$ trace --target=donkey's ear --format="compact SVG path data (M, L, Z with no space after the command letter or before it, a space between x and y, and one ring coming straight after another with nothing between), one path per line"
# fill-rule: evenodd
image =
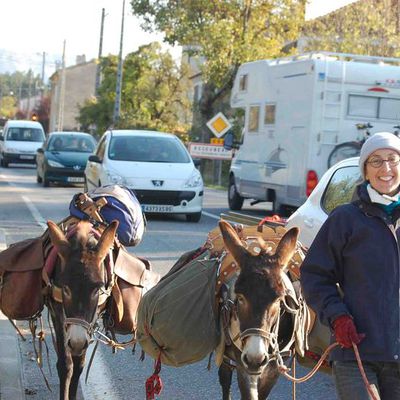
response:
M276 250L275 255L278 259L280 268L285 267L290 260L293 256L296 250L296 246L299 230L296 226L287 231L282 238L279 243Z
M227 249L232 255L239 266L243 265L244 258L249 254L243 245L238 235L232 226L228 222L221 220L219 223L219 227L222 234L225 245Z
M100 259L102 260L105 258L113 244L119 223L117 220L113 220L109 226L105 229L100 238L97 245L97 252Z
M57 249L59 254L64 260L67 258L70 251L70 245L62 230L60 229L58 225L50 220L47 222L49 234L51 242Z

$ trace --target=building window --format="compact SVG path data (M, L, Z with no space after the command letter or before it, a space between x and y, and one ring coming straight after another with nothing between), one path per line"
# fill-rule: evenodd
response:
M274 104L266 104L265 107L264 124L267 125L275 124L275 119L276 105Z
M259 122L260 106L250 106L249 113L248 128L248 132L258 132L259 128Z
M241 75L239 79L239 91L245 91L247 90L248 82L248 76L246 73L245 75Z

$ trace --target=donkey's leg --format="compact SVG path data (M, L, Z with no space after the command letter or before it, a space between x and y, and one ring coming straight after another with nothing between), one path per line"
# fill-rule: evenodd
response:
M225 400L231 400L231 388L232 376L233 372L231 367L224 362L223 362L219 368L218 373L219 378L219 382L222 388L222 399Z
M54 312L51 313L55 334L56 341L57 361L57 365L56 363L59 379L59 396L60 400L69 400L69 388L73 370L73 365L70 353L66 351L65 344L65 340L64 321L62 317L62 311L61 307L57 304L53 304L52 308Z
M270 366L267 366L266 368L259 378L258 383L258 400L263 400L267 399L272 389L277 382L280 375L275 363Z
M79 383L79 379L85 364L85 354L84 354L80 356L72 356L73 366L73 373L70 385L69 392L69 398L70 400L74 400L76 399L77 391Z
M237 376L239 388L241 395L241 400L258 400L258 390L257 386L258 376L249 376L242 368L238 367L237 370Z

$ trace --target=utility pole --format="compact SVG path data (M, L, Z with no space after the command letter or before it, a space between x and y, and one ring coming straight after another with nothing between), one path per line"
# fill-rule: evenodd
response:
M116 90L116 94L114 107L113 120L114 126L118 122L120 115L121 92L122 76L122 67L123 63L122 56L123 43L124 23L124 16L125 4L125 0L123 0L122 16L121 29L120 46L119 55L117 75Z
M98 89L100 85L100 78L101 70L100 61L102 54L103 34L104 24L105 14L105 10L103 7L102 9L101 24L100 35L99 50L97 63L96 74L95 88L95 92L96 98L98 95Z
M57 130L62 132L63 128L64 108L65 92L65 56L66 40L64 40L63 45L62 67L61 74L60 90L59 91L58 111Z
M45 68L46 54L44 51L42 54L42 63L41 80L41 91L40 89L41 100L43 99L45 84L44 80L45 78Z

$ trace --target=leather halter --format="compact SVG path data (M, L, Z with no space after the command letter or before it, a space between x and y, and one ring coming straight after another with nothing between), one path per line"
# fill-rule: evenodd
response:
M61 304L64 314L64 325L66 329L70 325L77 325L83 327L87 332L90 337L92 338L97 320L94 314L93 320L89 322L81 318L70 317L66 317L63 302L62 293L62 289L53 283L50 283L47 272L53 270L56 260L58 252L56 247L53 246L46 261L45 266L43 270L44 274L43 278L49 288L50 295L52 299ZM103 287L101 288L96 309L105 303L110 296L113 284L113 283L107 288ZM110 270L113 271L114 269L112 253L110 249L108 257ZM76 232L76 226L75 226L67 231L66 236L68 238L72 237ZM92 227L90 232L98 239L100 238L101 234Z
M290 353L292 347L296 340L295 333L294 331L290 339L283 349L279 349L278 335L280 319L285 312L293 315L293 318L298 318L299 309L289 306L286 297L289 297L293 301L298 301L294 297L294 289L289 279L284 272L282 275L286 290L286 294L280 300L280 315L270 331L259 328L249 328L243 331L240 330L238 318L230 318L227 329L224 329L227 344L233 344L237 350L241 353L243 352L243 340L248 337L253 336L257 336L263 338L268 341L268 349L271 348L272 350L268 355L269 360L276 360L279 362L282 358ZM229 301L229 307L234 310L235 315L236 313L236 305L231 301ZM237 332L232 332L232 328L236 331ZM295 329L296 322L293 323Z

